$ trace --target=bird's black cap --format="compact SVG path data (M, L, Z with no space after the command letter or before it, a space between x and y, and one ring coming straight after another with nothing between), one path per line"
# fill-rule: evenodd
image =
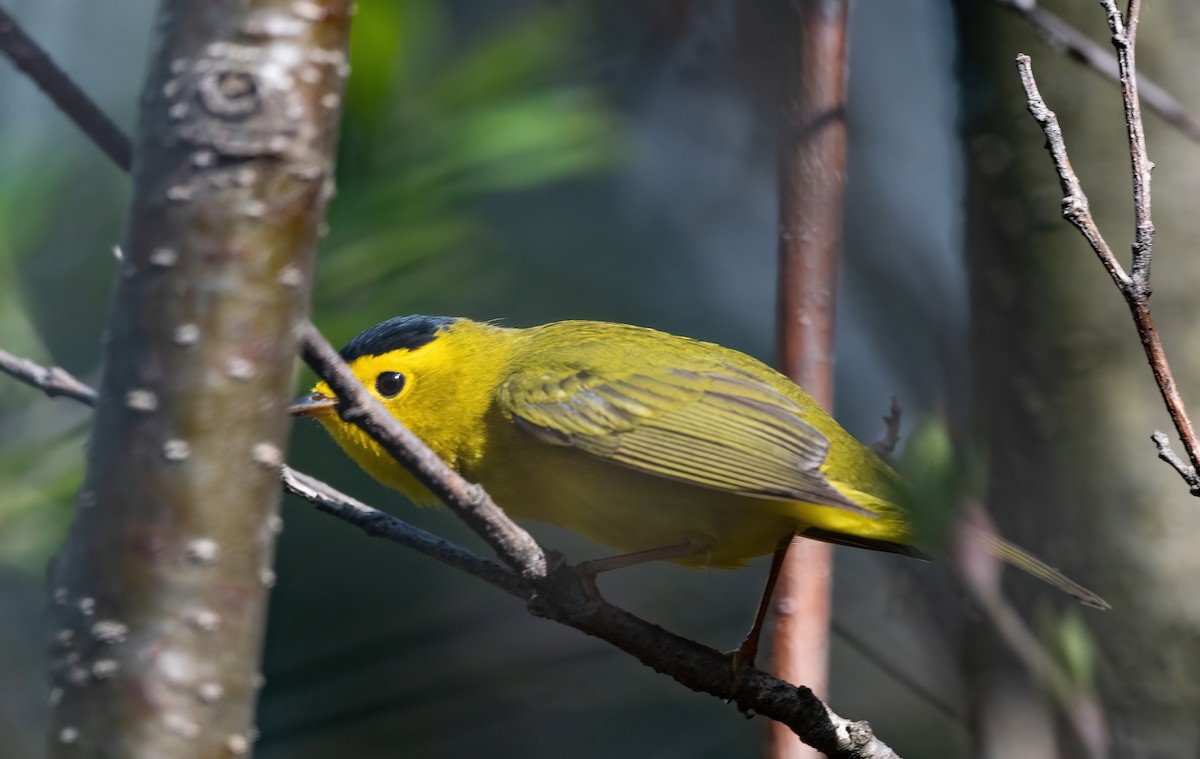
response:
M367 329L350 341L339 353L345 362L351 362L363 356L376 356L400 349L412 350L432 342L443 328L456 321L456 317L436 317L421 315L411 315L389 319Z

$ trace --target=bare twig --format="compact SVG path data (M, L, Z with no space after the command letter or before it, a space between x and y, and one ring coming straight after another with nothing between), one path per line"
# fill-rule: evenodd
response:
M64 396L93 407L96 401L96 391L59 367L45 367L27 359L21 358L0 349L0 371L40 390L50 397Z
M883 418L885 425L885 432L883 437L870 446L874 452L881 456L887 456L894 452L900 438L900 428L902 411L894 395L890 402L889 412Z
M285 466L282 471L282 480L285 490L313 504L318 510L361 528L368 535L385 539L417 551L442 563L476 577L515 596L528 600L531 593L531 587L511 571L496 563L480 557L454 544L398 518L380 511L338 491L326 483L304 473Z
M1080 231L1094 251L1118 288L1124 293L1130 286L1130 279L1099 230L1091 213L1089 203L1070 161L1056 114L1047 107L1040 93L1033 75L1029 56L1022 54L1016 58L1021 81L1027 95L1029 112L1041 127L1047 138L1047 146L1056 170L1064 196L1062 202L1062 215Z
M1162 397L1186 451L1189 463L1185 464L1171 450L1164 436L1156 432L1155 442L1161 458L1173 466L1188 485L1193 495L1200 496L1200 443L1177 387L1150 310L1150 274L1154 229L1151 218L1150 181L1151 164L1146 152L1134 66L1133 53L1139 9L1138 0L1131 0L1127 19L1122 20L1113 0L1102 0L1117 49L1129 141L1133 177L1135 214L1135 236L1131 273L1126 273L1097 227L1078 179L1071 167L1060 126L1054 113L1047 107L1034 78L1030 57L1021 53L1016 60L1020 78L1028 99L1028 110L1042 128L1064 195L1062 206L1064 217L1082 233L1125 299Z
M896 754L873 734L867 722L855 722L838 716L806 687L795 687L758 670L750 670L735 682L725 654L672 634L582 591L571 568L558 563L538 583L531 583L510 570L345 495L320 480L284 466L281 477L286 490L312 503L320 510L378 537L409 547L455 569L459 569L527 602L532 612L603 639L691 689L734 701L743 712L760 714L787 725L811 745L837 759L896 759ZM48 396L63 395L89 405L95 394L90 387L61 370L55 371L0 351L0 371L44 391ZM60 392L64 382L83 391L69 394ZM508 521L502 511L498 518Z
M0 7L0 50L47 95L54 104L61 110L103 151L123 170L129 171L132 163L132 146L130 140L36 43L24 31L9 14Z
M1124 22L1122 22L1115 0L1102 0L1113 36L1111 41L1117 50L1118 64L1131 158L1135 223L1135 234L1131 275L1138 299L1145 300L1149 298L1149 279L1153 240L1155 231L1151 217L1151 177L1152 165L1147 154L1139 95L1139 87L1135 61L1136 35L1140 12L1140 0L1130 0Z
M1116 56L1100 44L1094 41L1057 15L1038 6L1036 0L995 0L996 4L1011 10L1024 19L1041 39L1052 48L1083 64L1115 83L1121 80ZM1200 141L1200 121L1177 99L1166 90L1143 75L1139 75L1142 102L1167 122L1191 139Z

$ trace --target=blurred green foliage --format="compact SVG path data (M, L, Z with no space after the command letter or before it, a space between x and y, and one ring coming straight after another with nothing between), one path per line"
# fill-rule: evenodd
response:
M1039 620L1040 636L1046 650L1054 656L1066 674L1070 682L1084 692L1094 692L1098 651L1095 639L1079 607L1071 606L1057 612L1043 607Z
M86 414L77 409L53 410L46 408L39 392L5 381L10 386L0 396L0 523L0 563L31 573L41 572L49 553L60 540L70 516L70 502L82 476L81 442ZM46 362L50 356L24 299L19 272L22 254L35 249L39 236L52 225L56 213L55 202L67 169L49 164L42 171L0 179L0 243L0 344L12 353Z
M965 497L978 498L984 491L985 466L978 453L955 442L944 419L938 416L930 416L920 420L908 435L898 468L905 479L901 501L911 521L918 544L939 548L945 547L956 515Z
M339 197L330 210L331 232L319 261L314 311L319 322L335 339L348 337L370 324L401 312L413 294L447 288L502 287L506 269L496 254L502 247L475 204L486 195L531 189L600 172L614 165L618 153L614 114L595 87L563 75L572 69L585 19L581 8L543 6L515 15L467 40L457 39L446 5L438 0L415 0L403 3L361 3L352 42L351 65L339 163Z

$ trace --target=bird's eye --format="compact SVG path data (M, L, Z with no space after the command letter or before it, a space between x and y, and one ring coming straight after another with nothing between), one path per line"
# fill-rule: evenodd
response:
M385 372L378 375L375 385L376 389L380 396L387 398L393 398L397 396L405 386L405 376L398 372Z

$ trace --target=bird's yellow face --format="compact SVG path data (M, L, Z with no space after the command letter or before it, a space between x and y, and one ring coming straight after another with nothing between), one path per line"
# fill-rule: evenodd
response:
M503 358L496 348L505 342L497 336L498 328L469 321L407 317L387 322L358 336L342 352L355 376L381 402L388 412L421 438L446 462L456 468L480 455L485 441L481 420L488 409ZM346 452L371 475L384 484L399 489L415 501L426 502L433 497L359 427L344 422L336 412L336 398L324 381L315 384L309 396L299 399L292 409L294 414L315 417Z

